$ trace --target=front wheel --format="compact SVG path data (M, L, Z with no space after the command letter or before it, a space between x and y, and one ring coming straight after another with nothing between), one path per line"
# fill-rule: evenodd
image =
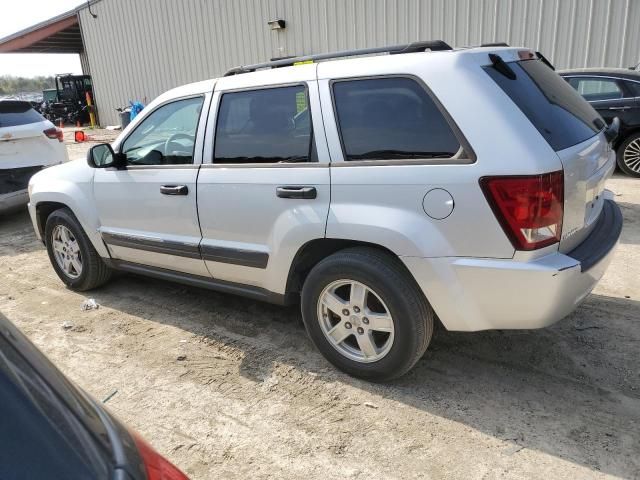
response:
M95 249L78 221L70 210L65 208L54 211L47 219L45 229L46 246L51 263L60 279L73 290L82 291L93 289L105 283L110 279L112 271L104 262Z
M434 313L414 280L399 260L391 255L371 248L351 248L329 256L314 267L305 281L302 293L302 313L306 329L314 344L327 359L338 368L354 376L376 381L385 381L401 376L410 370L425 352L433 333Z
M617 153L617 163L621 170L626 174L633 177L640 177L640 133L636 133L629 136L619 147Z

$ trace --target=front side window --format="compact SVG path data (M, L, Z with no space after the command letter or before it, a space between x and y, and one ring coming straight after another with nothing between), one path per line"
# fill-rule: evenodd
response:
M587 101L604 100L613 100L623 98L623 93L617 81L613 79L583 78L574 77L569 80L569 82Z
M170 102L158 108L145 118L125 141L122 147L122 153L126 154L128 165L169 165L192 164L193 158L197 127L203 103L203 96Z
M215 141L214 164L310 162L312 150L312 131L311 118L306 88L301 85L228 93L223 94L220 103L216 128Z
M333 93L338 124L341 134L346 161L363 160L378 160L448 158L452 157L460 150L460 143L442 113L427 92L415 81L409 78L386 78L339 81L333 84Z

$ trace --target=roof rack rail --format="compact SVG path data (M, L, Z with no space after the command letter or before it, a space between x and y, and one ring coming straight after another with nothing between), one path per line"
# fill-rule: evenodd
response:
M430 41L419 41L400 45L361 49L350 50L328 53L310 55L281 59L273 61L255 64L235 67L227 71L224 76L229 76L244 73L252 72L258 69L267 68L276 68L294 65L296 63L347 57L354 56L383 53L394 54L399 54L421 52L428 50L437 51L453 50L453 48L445 42L441 40L432 40Z

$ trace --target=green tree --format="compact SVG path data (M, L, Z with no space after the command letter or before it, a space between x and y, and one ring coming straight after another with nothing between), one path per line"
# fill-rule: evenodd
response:
M40 76L31 78L19 77L8 75L0 76L0 95L12 95L22 93L40 92L45 89L55 88L55 79L51 76Z

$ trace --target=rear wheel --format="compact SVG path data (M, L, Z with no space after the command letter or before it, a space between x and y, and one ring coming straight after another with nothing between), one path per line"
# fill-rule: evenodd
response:
M369 248L354 248L339 252L323 260L312 269L305 282L302 294L302 310L304 323L313 342L323 355L338 368L354 376L379 381L389 380L400 376L409 371L425 352L432 335L434 320L434 314L426 299L413 279L398 259L384 252Z
M47 249L51 263L60 279L73 290L82 291L93 289L105 283L110 279L112 271L103 261L91 243L80 224L70 210L64 208L52 212L47 219L45 230L45 236Z
M619 147L617 153L617 163L621 170L627 175L635 177L640 177L640 133L636 133L629 136Z

